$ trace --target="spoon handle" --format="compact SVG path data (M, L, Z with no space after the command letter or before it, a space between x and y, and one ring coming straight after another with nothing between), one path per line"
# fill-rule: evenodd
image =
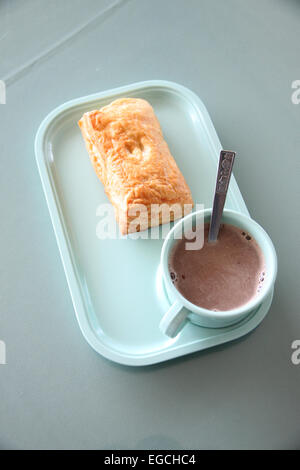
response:
M208 241L213 242L217 241L222 215L225 202L235 156L235 152L222 150L220 154L218 171L216 185L214 198L213 209L211 217Z

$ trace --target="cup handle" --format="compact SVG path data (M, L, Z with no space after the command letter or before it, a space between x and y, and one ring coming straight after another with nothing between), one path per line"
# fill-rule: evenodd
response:
M187 321L188 312L179 301L175 301L173 304L165 314L162 319L159 326L161 331L168 336L173 338L178 334L185 325Z

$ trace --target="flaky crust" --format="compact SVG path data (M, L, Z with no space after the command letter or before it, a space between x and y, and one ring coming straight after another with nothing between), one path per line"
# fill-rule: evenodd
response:
M172 155L163 137L159 122L154 113L152 106L146 101L142 99L125 98L119 99L100 109L85 113L78 123L81 129L91 161L98 177L104 185L105 191L114 207L120 230L122 234L140 230L169 221L163 213L159 213L159 220L155 222L150 214L150 207L153 203L157 205L166 204L170 206L176 204L181 206L190 205L190 211L193 204L190 190ZM148 215L141 226L136 227L130 222L138 216L131 209L142 204L148 208ZM171 221L183 215L171 212Z

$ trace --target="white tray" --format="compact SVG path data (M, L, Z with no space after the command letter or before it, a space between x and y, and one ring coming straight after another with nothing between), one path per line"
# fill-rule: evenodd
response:
M147 365L163 361L233 340L249 332L259 324L268 311L272 299L271 295L256 313L240 324L222 329L209 329L189 324L176 339L169 339L160 332L158 327L162 314L168 303L161 286L158 268L160 253L163 240L139 239L99 240L96 235L96 226L100 219L96 215L96 210L100 203L108 202L102 186L95 174L89 159L77 122L83 112L101 107L120 97L133 97L144 98L152 104L161 124L165 138L192 191L194 201L211 208L217 165L221 144L205 107L199 98L189 90L177 84L164 81L148 81L130 85L70 101L51 112L42 123L37 133L35 147L38 166L78 322L85 338L96 351L107 358L126 365ZM225 207L249 214L234 178L232 177Z

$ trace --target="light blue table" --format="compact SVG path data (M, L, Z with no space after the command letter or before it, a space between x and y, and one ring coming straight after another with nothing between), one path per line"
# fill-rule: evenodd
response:
M0 367L0 448L100 448L104 449L203 448L300 448L300 367L291 362L291 343L300 337L299 241L300 105L291 103L292 82L300 78L299 55L300 3L292 0L188 0L131 0L127 1L33 0L3 0L0 4L0 79L7 83L6 105L0 105L1 194L0 339L6 343L7 364ZM273 305L266 319L253 334L233 344L160 365L139 369L118 366L97 355L85 341L78 328L36 166L33 143L38 124L50 110L68 99L146 79L165 79L181 83L196 92L207 106L224 147L238 151L235 174L250 212L269 232L278 251L279 273Z

